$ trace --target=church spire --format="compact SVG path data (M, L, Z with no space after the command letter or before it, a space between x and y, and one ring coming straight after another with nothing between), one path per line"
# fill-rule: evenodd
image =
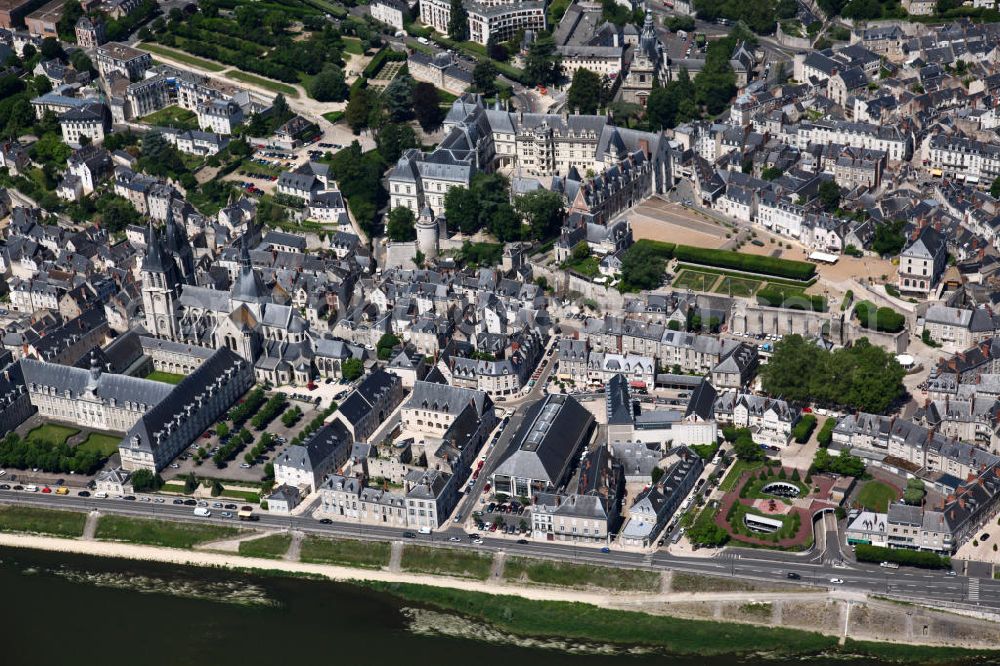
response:
M164 253L157 233L151 219L148 224L147 233L147 246L146 251L142 265L142 270L150 272L166 272Z

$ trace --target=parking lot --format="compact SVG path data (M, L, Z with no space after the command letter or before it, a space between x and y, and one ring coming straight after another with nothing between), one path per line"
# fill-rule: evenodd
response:
M276 441L276 446L252 464L245 463L243 455L253 447L253 443L246 445L238 451L233 459L219 467L210 458L236 433L231 433L225 438L221 440L212 428L206 431L161 473L165 480L183 478L192 472L199 476L223 476L228 480L258 483L263 476L263 466L268 462L272 462L320 411L315 402L316 397L301 393L297 394L288 393L288 410L297 405L302 411L302 416L291 428L284 425L279 414L264 430L272 434ZM208 454L208 458L200 464L196 463L194 454L203 447ZM250 431L256 443L264 432L255 431L248 423L243 426ZM300 395L302 399L296 399L295 395Z

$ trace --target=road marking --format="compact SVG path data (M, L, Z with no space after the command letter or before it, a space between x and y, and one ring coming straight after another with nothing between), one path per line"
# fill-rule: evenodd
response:
M970 601L979 601L980 584L980 580L977 578L970 578L968 582L968 597Z

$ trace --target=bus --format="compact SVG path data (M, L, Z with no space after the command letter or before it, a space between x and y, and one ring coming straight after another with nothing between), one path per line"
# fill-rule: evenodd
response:
M253 515L253 506L245 505L241 506L238 512L238 516L239 520L244 521L252 521L257 520L257 516Z

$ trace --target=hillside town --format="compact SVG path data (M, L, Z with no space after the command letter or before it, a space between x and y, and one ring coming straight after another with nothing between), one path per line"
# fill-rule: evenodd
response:
M0 501L45 495L54 504L80 499L198 507L190 520L283 516L323 528L392 528L385 538L539 548L569 544L613 561L620 553L722 559L744 547L815 554L821 566L918 565L972 578L960 601L974 603L1000 559L991 533L1000 505L1000 23L949 14L937 3L903 2L903 14L937 16L937 21L839 16L823 3L794 3L763 29L752 16L726 16L689 3L506 2L373 0L365 6L290 1L284 13L241 2L10 0L0 4L0 336Z

